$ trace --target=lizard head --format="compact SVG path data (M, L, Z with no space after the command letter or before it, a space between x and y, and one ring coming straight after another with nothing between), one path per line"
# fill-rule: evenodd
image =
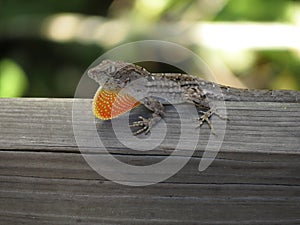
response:
M143 78L151 74L144 69L131 63L127 63L119 61L104 60L98 65L88 70L88 76L95 81L101 85L98 90L95 94L93 101L93 112L96 117L100 119L105 120L111 119L117 117L122 114L141 104L131 93L130 91L135 88L131 88L127 89L128 92L122 92L121 90L131 84L137 84L141 87L144 87L138 82L131 82L136 80L140 81L145 79L138 79Z
M130 63L119 61L103 60L101 63L94 67L88 70L88 76L95 81L100 84L100 86L110 89L120 89L126 87L130 82L140 78L145 77L150 74L150 73L143 68Z

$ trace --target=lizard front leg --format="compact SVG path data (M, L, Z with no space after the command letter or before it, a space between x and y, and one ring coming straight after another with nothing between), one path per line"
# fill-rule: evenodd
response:
M141 102L144 106L153 112L152 115L153 116L149 118L145 118L141 116L139 116L139 119L141 120L133 122L130 126L133 127L140 127L142 128L133 133L136 135L140 134L144 132L145 134L149 133L152 127L161 120L164 115L164 108L163 104L154 98L152 97L145 97Z

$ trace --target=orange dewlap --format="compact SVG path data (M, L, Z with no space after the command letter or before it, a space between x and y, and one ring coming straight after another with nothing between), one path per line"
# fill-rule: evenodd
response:
M114 91L103 89L99 89L96 93L93 100L93 112L96 117L102 120L108 120L116 117L127 112L141 104L141 103L131 96L127 94L120 94L116 91Z

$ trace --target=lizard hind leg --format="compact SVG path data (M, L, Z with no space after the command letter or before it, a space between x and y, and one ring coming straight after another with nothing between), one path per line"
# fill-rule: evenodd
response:
M202 116L198 118L198 123L196 127L201 127L204 122L206 122L211 130L212 133L216 135L216 133L210 119L212 115L216 115L220 118L226 120L228 120L228 118L224 116L217 112L217 110L212 108L210 108L206 111L200 110L197 111L203 114L202 115Z
M215 133L215 132L212 124L210 120L210 118L214 113L212 109L208 109L210 110L204 111L200 110L199 112L203 114L202 116L198 118L198 123L196 127L201 127L204 122L206 122L214 135Z

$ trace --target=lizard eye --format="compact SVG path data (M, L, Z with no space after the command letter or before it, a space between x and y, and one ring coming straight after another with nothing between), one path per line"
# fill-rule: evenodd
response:
M124 82L126 84L128 84L130 82L130 78L126 78Z

